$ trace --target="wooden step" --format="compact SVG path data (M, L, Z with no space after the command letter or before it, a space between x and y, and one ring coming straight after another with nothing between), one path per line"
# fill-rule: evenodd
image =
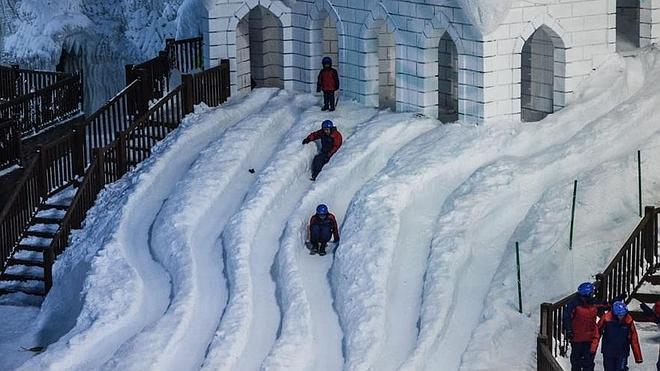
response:
M3 273L4 274L0 275L0 280L11 281L44 281L44 278L39 276L31 275L19 275Z
M652 275L647 277L646 281L652 284L653 285L660 285L660 275Z
M654 321L648 317L644 312L640 311L629 311L629 313L632 317L635 322L652 322Z
M41 210L49 209L64 210L64 211L68 210L69 206L65 205L51 204L42 204L40 207Z
M45 246L41 246L27 245L21 244L17 246L17 250L22 250L39 252L43 252L45 248Z
M49 232L33 231L29 230L25 232L25 235L30 236L45 238L51 238L51 239L56 235L53 233Z
M58 224L60 223L62 219L57 218L45 217L35 217L30 221L31 225L40 224Z
M9 258L7 261L7 266L16 265L33 266L40 267L44 267L44 261L29 260L13 258Z
M29 295L40 296L45 296L46 294L43 289L26 288L18 287L14 287L12 288L0 288L0 295L5 295L9 294L22 293Z
M632 299L633 298L641 302L648 303L654 303L658 300L660 300L660 294L642 293L636 293L632 295Z

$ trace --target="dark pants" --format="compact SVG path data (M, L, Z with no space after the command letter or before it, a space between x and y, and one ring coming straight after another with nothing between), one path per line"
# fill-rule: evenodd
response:
M604 371L627 371L628 369L627 364L628 356L614 357L608 357L603 354L603 361Z
M313 160L312 167L312 178L316 178L321 171L324 165L329 161L328 156L322 153L320 153L315 156Z
M329 240L330 240L332 236L332 232L329 228L325 228L319 225L314 224L310 226L310 242L315 243L322 243L327 244Z
M333 110L335 109L335 102L334 91L325 91L324 89L323 93L324 101L324 109L328 109Z
M595 366L594 361L594 355L590 352L591 342L571 342L571 353L570 358L572 371L593 371Z

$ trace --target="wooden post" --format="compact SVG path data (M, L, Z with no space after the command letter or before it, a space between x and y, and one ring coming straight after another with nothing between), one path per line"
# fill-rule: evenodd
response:
M126 162L127 151L126 140L127 140L125 132L118 132L117 135L118 140L117 141L117 179L121 178L127 171L127 160Z
M198 100L200 100L199 97L194 97L194 91L193 76L189 74L183 74L182 77L182 86L183 92L182 90L183 100L183 111L184 115L187 114L192 113L194 109L194 104Z
M12 95L13 96L9 99L12 99L22 94L18 91L19 86L19 82L18 80L20 76L20 66L15 64L16 65L11 65L12 71L10 84Z
M13 146L14 146L13 150L15 154L17 160L17 164L20 165L22 164L22 149L21 147L22 143L20 131L17 124L16 123L14 119L14 121L12 134L13 138Z
M126 65L125 66L125 78L126 86L128 85L136 79L136 78L133 71L134 67L134 65L132 64L128 64Z
M96 188L94 193L97 194L102 189L105 184L105 155L104 148L93 148L94 161L96 161L97 167L96 171L97 181L95 187Z
M137 116L138 117L147 112L149 108L149 102L151 98L151 87L149 82L150 80L146 75L146 71L143 69L139 69L137 72L137 80L139 80L139 86L135 95L135 102L136 106Z
M53 243L51 242L50 246L46 247L43 252L44 266L44 278L45 294L47 294L52 287L53 281L52 272L52 268L54 261Z
M650 267L654 267L656 258L657 246L657 237L656 216L655 207L651 206L645 207L645 212L644 219L647 219L647 223L644 228L643 231L644 236L642 240L642 246L645 254L645 258Z
M47 165L44 153L43 146L39 144L36 148L36 152L38 157L38 168L37 166L38 177L39 195L44 199L46 198L48 193L47 170Z
M176 52L175 39L173 38L167 38L165 41L165 53L166 53L169 66L170 71L171 70L175 68L177 56L176 57Z
M73 163L74 175L78 177L84 176L85 164L85 127L84 123L79 123L74 127L73 132L73 153L72 151Z
M596 284L597 288L596 297L603 302L607 302L608 301L607 296L607 286L606 277L603 273L598 273L595 277L597 285Z

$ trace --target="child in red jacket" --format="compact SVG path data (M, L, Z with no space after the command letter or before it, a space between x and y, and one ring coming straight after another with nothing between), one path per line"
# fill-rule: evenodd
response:
M591 354L596 353L601 336L603 337L601 352L603 355L603 365L605 371L623 371L628 370L627 363L631 347L636 363L642 363L643 361L637 333L632 317L628 313L625 303L621 301L617 301L612 304L612 311L605 313L598 323L591 346Z
M310 179L314 181L323 167L330 159L333 154L341 147L343 139L341 135L337 130L332 121L328 120L323 121L321 130L316 131L308 135L302 142L303 145L321 139L321 151L315 157L312 164L312 175Z
M322 61L323 67L318 76L317 83L317 92L323 91L324 99L324 105L322 109L324 111L328 110L333 112L335 109L335 97L334 95L335 91L339 90L339 77L336 69L332 68L332 59L329 57L324 57Z
M571 368L574 371L593 371L595 366L593 355L590 350L596 327L596 321L598 316L604 312L604 305L593 298L595 287L591 282L584 282L578 286L576 297L565 305L563 313L563 323L564 331L571 344L571 352L570 356Z

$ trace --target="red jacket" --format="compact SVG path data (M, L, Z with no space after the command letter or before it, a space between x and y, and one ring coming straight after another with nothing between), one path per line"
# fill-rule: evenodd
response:
M591 346L591 353L596 353L601 337L603 337L602 348L602 352L605 356L618 357L628 356L631 347L634 357L637 363L642 363L642 355L637 333L632 317L628 313L621 321L611 312L606 312L598 322Z
M340 133L335 128L331 128L331 134L329 135L332 140L332 144L329 149L323 148L326 146L322 144L322 152L327 152L329 158L341 147L343 139ZM310 142L315 140L322 139L326 135L322 129L312 133L307 136L307 138Z
M323 68L320 72L318 76L317 83L317 91L323 90L324 91L334 91L339 90L339 79L338 74L336 69L331 67L329 68Z
M335 216L331 213L328 213L328 217L324 220L319 217L316 213L311 217L308 229L308 236L311 236L311 226L318 224L329 224L332 230L333 236L335 241L339 241L339 235L338 228Z

